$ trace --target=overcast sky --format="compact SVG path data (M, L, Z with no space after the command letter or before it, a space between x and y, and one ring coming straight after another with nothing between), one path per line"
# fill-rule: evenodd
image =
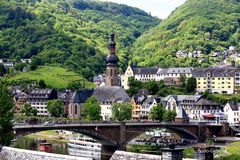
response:
M162 19L163 19L167 18L170 13L177 7L184 3L187 0L101 0L104 1L109 1L117 3L126 4L130 6L136 7L141 9L147 12L148 13L150 13L150 11L153 16L156 16Z

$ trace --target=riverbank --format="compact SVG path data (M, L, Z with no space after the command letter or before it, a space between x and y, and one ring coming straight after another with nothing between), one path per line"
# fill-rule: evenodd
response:
M49 131L44 131L32 134L25 136L26 138L31 139L44 139L48 141L54 141L63 143L67 143L69 138L69 135L67 134L63 134L63 132L61 132L58 130L47 130Z

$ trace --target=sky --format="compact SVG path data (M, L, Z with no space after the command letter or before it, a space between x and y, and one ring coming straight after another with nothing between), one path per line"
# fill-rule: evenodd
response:
M117 3L124 4L135 7L139 8L147 12L147 13L151 13L152 16L156 16L162 19L163 19L167 18L174 9L179 6L183 4L186 0L101 0L104 1L108 1Z

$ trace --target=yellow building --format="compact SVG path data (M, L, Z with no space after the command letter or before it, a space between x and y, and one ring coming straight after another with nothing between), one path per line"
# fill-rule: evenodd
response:
M216 67L212 67L201 69L195 69L193 73L193 77L195 77L197 81L197 89L195 89L199 92L203 92L208 91L209 93L224 94L233 94L238 92L238 87L240 83L239 75L240 71L240 68L238 68L230 66L220 66Z
M146 98L143 94L142 96L133 96L132 100L131 98L132 112L132 119L136 120L141 119L141 114L140 116L142 105L143 103Z

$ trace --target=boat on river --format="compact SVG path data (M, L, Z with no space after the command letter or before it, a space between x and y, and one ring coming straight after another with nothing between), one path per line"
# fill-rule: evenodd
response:
M68 144L67 142L68 146L68 147L72 148L76 148L86 150L94 151L98 151L102 152L101 151L102 144L96 142L94 139L86 137L79 137L76 139L69 139Z
M101 160L101 151L85 150L77 148L74 148L68 147L68 154L74 156L84 157L88 157L88 158L90 157L94 159L95 160Z

